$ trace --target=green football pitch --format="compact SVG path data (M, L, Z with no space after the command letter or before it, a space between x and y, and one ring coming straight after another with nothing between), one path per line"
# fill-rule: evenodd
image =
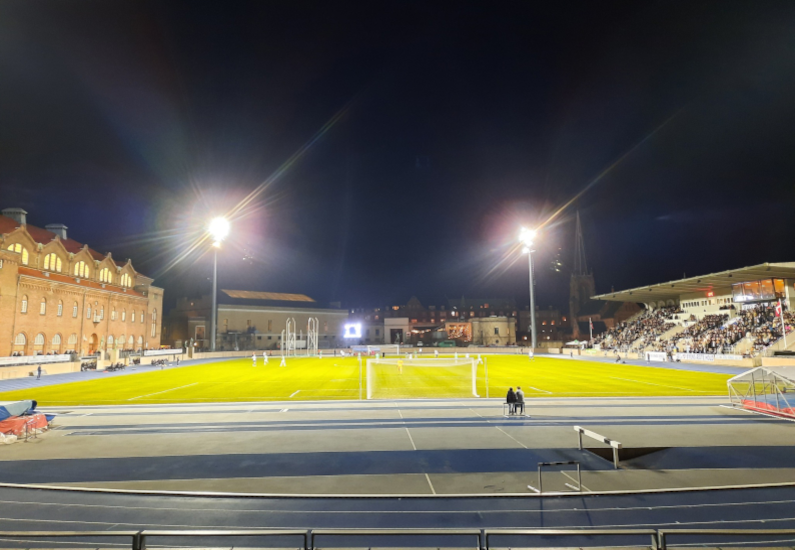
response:
M289 400L329 400L358 399L360 394L360 367L357 357L340 358L289 358L285 367L280 367L278 357L264 365L260 357L255 368L250 358L229 360L161 370L143 366L139 373L0 393L0 400L36 399L41 406L234 402ZM725 395L729 375L652 367L541 357L490 355L484 357L488 367L488 397L502 397L509 387L521 386L527 398L542 397L575 397L688 396ZM395 365L380 365L374 372L374 398L471 398L471 367L402 368L400 373ZM485 365L477 365L477 394L487 396ZM362 394L366 396L366 376L362 376Z

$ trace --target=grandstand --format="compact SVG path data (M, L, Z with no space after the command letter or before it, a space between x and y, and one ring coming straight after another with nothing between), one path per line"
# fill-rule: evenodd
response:
M768 263L701 276L688 278L596 296L597 300L644 303L646 309L596 337L593 344L595 348L620 353L636 353L649 359L659 360L672 359L678 355L692 354L691 359L722 356L729 359L739 359L772 354L778 351L795 349L795 337L784 338L784 331L789 334L795 324L795 317L792 312L795 299L795 263ZM780 315L776 312L780 303L782 311Z

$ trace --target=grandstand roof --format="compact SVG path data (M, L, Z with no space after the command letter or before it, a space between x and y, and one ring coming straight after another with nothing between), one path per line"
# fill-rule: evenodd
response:
M712 291L719 288L724 289L736 283L771 278L778 278L791 279L795 278L795 261L785 263L767 263L705 275L677 280L594 296L593 299L628 302L643 302L677 298L683 294Z

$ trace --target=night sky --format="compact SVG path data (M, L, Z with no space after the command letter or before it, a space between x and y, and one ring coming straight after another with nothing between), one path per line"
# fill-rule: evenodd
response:
M508 297L527 303L527 263L514 247L519 225L544 226L537 252L538 304L565 306L572 260L574 212L581 211L588 261L601 292L766 262L795 261L792 242L795 158L795 2L757 1L507 2L302 2L42 1L0 0L0 207L25 207L30 224L66 223L71 237L118 258L133 257L134 266L166 288L167 304L182 294L209 290L211 258L205 245L186 253L210 217L231 211L255 189L260 189L233 218L233 233L220 254L220 287L306 293L321 302L342 301L348 308L404 303L414 294L427 304L460 297ZM558 257L563 269L550 269Z

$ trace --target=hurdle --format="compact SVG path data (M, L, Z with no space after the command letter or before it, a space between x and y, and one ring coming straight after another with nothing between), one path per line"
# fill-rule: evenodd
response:
M580 463L577 461L561 461L559 462L539 462L538 465L538 489L537 489L531 485L527 485L527 488L539 494L543 493L542 478L542 468L546 466L552 466L577 465L577 473L578 487L575 487L568 483L565 483L566 486L576 491L582 492L581 471Z
M618 450L622 449L622 444L619 442L603 436L592 431L583 428L579 426L574 426L574 430L578 433L579 450L583 451L583 434L591 438L602 442L613 448L613 460L614 468L618 470L619 458Z

